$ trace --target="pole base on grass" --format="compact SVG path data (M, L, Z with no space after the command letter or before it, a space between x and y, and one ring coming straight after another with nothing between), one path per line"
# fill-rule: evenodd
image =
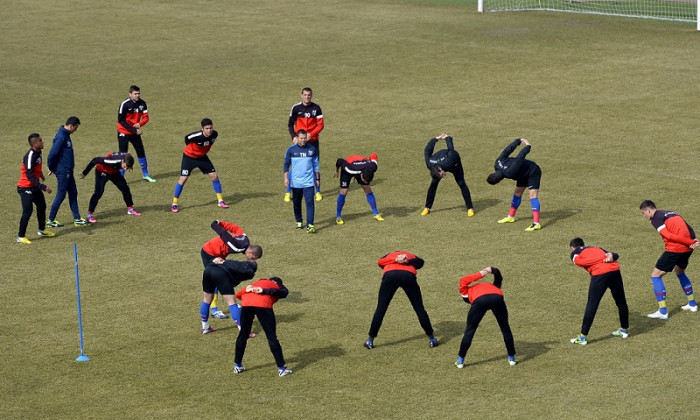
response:
M88 356L84 355L81 354L77 359L76 357L76 361L81 362L85 362L90 360Z

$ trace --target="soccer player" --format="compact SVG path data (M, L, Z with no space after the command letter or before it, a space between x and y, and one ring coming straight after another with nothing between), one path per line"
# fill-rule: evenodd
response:
M640 209L643 215L661 235L665 245L665 250L659 258L651 275L651 279L654 292L659 308L656 312L649 314L648 317L663 320L668 319L668 310L666 304L666 290L662 278L667 272L674 271L689 302L680 309L696 313L698 309L697 303L694 297L692 285L685 271L688 265L689 259L693 252L700 244L691 226L677 213L666 210L658 210L654 202L650 200L645 200L640 204Z
M464 277L460 281L459 291L463 299L467 304L471 304L467 317L465 332L460 345L456 367L460 369L464 367L464 359L470 347L475 333L480 323L487 311L492 311L501 330L507 351L509 366L516 366L514 339L508 321L508 313L501 287L503 277L498 269L494 267L487 267L478 272ZM493 284L484 282L475 283L488 274L493 274L494 278Z
M232 314L232 318L240 331L241 328L240 323L240 319L233 317L235 313L239 312L235 299L234 288L243 281L248 280L253 278L257 269L257 264L256 260L260 257L251 251L251 254L246 254L246 261L240 261L228 260L218 257L214 258L211 262L205 266L202 280L203 290L203 300L200 306L200 317L202 324L201 334L206 334L217 331L211 327L208 320L211 303L217 290L221 293ZM262 251L260 248L260 256Z
M354 178L362 188L366 195L366 199L369 204L375 220L381 222L385 220L378 211L376 203L376 199L371 189L370 184L378 167L378 159L376 154L374 152L368 157L357 155L352 155L344 159L341 158L337 159L334 177L340 176L340 190L337 200L336 223L343 226L342 211L352 178Z
M296 229L303 229L303 221L301 207L302 198L306 201L307 232L312 234L316 232L314 224L315 209L314 198L314 186L318 186L320 181L319 165L319 161L316 148L309 145L308 140L308 133L304 130L299 130L296 136L297 142L289 147L286 151L283 170L284 174L284 183L285 187L291 188L294 212L296 223Z
M465 181L463 169L459 153L454 149L452 137L444 133L432 139L427 143L424 152L425 161L432 178L427 194L425 207L420 216L426 216L430 213L435 197L438 186L442 178L446 177L446 172L452 173L461 191L467 210L468 217L474 216L474 212L473 205L469 189ZM444 140L448 149L442 149L437 152L433 153L436 143L440 140Z
M382 281L379 289L377 306L372 319L367 339L364 343L364 347L370 350L374 348L374 340L377 336L388 307L396 291L400 288L404 290L418 318L420 324L429 339L429 345L432 349L440 344L434 336L434 332L427 312L424 307L421 291L416 278L417 270L424 266L424 260L409 252L403 251L396 251L381 257L378 261L378 266L383 269Z
M38 133L33 133L28 136L30 148L23 158L22 163L20 178L17 184L17 191L20 196L23 211L20 221L17 242L24 244L31 244L31 242L26 236L26 230L35 205L37 209L38 236L51 237L56 236L53 232L46 230L46 203L43 191L51 194L52 190L49 186L41 183L45 178L42 171L42 158L43 140Z
M218 132L213 129L213 121L207 117L201 120L201 130L188 134L185 138L185 146L182 159L181 168L181 175L175 187L173 201L171 207L171 211L175 213L179 211L178 201L185 183L186 183L191 173L195 168L199 168L202 172L208 176L212 183L218 202L218 207L226 209L230 207L223 201L222 187L217 173L211 161L207 155L212 146L218 137Z
M80 216L79 208L77 198L78 193L73 171L75 166L72 140L70 136L77 130L81 123L78 117L72 116L67 119L65 124L60 127L53 139L53 143L48 156L47 162L49 170L49 176L56 173L57 185L56 194L49 213L49 220L46 224L51 227L62 227L64 225L57 221L56 218L59 208L68 193L69 203L75 226L83 226L89 223Z
M265 333L278 370L278 376L282 377L291 374L292 370L286 368L282 348L276 335L276 320L273 307L277 300L287 297L288 291L279 277L272 277L268 279L260 279L238 292L235 296L241 300L242 307L241 316L241 328L236 340L235 351L235 364L233 370L235 374L245 371L242 362L254 318L257 317L262 328Z
M131 171L134 164L134 157L127 153L109 153L106 157L94 157L81 173L80 179L84 179L95 166L95 189L90 201L87 216L87 222L95 224L97 221L94 216L94 212L99 201L103 194L107 182L110 181L122 192L123 199L127 207L127 215L140 216L142 215L133 208L133 201L130 189L121 171Z
M311 101L313 94L311 87L304 87L301 92L301 101L292 107L288 121L288 129L294 145L298 142L298 138L297 134L299 130L303 130L307 133L308 137L307 141L310 147L314 148L316 156L320 156L319 134L324 128L324 120L322 111L319 105ZM316 188L315 201L321 201L322 197L320 190L320 173L319 180L316 184ZM285 203L291 201L291 187L288 186L284 198Z
M231 253L244 253L247 260L258 260L262 255L262 248L257 245L251 245L248 237L244 231L239 225L233 223L216 220L211 225L212 229L216 231L219 236L215 237L204 244L201 250L201 256L205 269L216 257L224 259ZM218 309L217 291L215 291L211 305L211 313L215 318L224 319L228 317ZM240 313L238 305L233 305L231 315L234 321L238 324L240 320Z
M129 89L129 97L124 100L120 105L118 113L117 122L119 153L124 153L128 152L128 146L130 142L135 149L138 160L141 167L143 179L154 184L156 180L150 176L147 160L141 136L143 133L142 128L149 122L149 116L146 102L140 98L141 91L139 87L135 85L131 85Z
M570 241L571 258L574 264L583 268L589 272L591 277L588 294L588 299L582 323L580 335L571 339L571 343L582 345L587 345L587 336L597 311L600 302L607 289L609 289L618 308L619 318L621 327L612 333L613 336L627 338L629 334L629 314L618 258L618 254L609 252L601 248L593 246L586 246L581 238L575 238Z
M541 168L534 162L524 158L530 152L531 146L530 142L526 139L522 138L517 138L505 148L494 164L495 172L491 173L487 178L487 182L492 185L499 183L504 178L512 179L516 181L516 185L513 196L509 213L505 218L499 220L498 223L511 223L515 222L515 214L522 200L522 196L525 189L528 188L533 218L533 223L524 231L531 232L541 229L540 220L540 203L538 197L541 175ZM521 144L525 146L516 157L508 157Z

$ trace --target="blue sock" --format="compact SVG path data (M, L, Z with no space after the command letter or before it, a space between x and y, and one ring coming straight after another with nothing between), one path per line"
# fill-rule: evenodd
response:
M180 194L181 195L184 185L180 184L181 183L176 183L175 189L174 192L174 197L179 198Z
M368 193L370 194L366 194L366 199L370 206L372 211L375 216L378 214L377 206L376 205L376 201L375 197L373 193Z
M291 186L288 186L286 190L287 195L288 194L291 194Z
M509 361L514 361L515 359L515 355L509 355L508 358Z
M207 303L203 301L201 304L200 309L201 321L203 322L207 322L208 320L210 308L211 303Z
M688 303L692 306L698 305L694 298L693 293L693 288L688 276L684 273L677 275L684 292L688 299Z
M458 355L457 361L460 365L461 364L464 362L464 357L459 357Z
M240 309L237 304L233 303L235 304L230 305L229 308L232 320L234 321L236 325L240 325L240 317L241 313Z
M531 198L530 200L532 211L540 211L540 203L538 198Z
M512 201L511 204L511 208L518 209L522 201L522 197L520 196L513 195Z
M143 176L149 176L147 158L145 157L139 157L138 160L139 164L141 167Z
M659 305L659 312L664 315L668 313L666 305L666 291L664 283L661 277L652 277L651 280L652 280L653 290L657 301Z
M337 200L336 218L340 218L342 213L342 209L345 203L346 196L341 194L339 194Z
M212 181L213 188L215 192L215 193L220 194L222 193L222 189L221 184L219 179L215 179L217 180Z

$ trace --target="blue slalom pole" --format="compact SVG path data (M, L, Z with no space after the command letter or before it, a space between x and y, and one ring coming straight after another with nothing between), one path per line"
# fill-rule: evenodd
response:
M80 291L79 278L78 261L77 252L77 243L74 243L74 250L75 272L76 281L77 299L78 316L79 326L80 348L80 356L75 359L79 362L90 361L89 357L84 354L83 330L82 326L81 303Z

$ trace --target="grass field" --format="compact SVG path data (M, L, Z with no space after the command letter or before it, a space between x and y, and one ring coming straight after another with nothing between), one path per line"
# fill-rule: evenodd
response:
M0 105L0 140L5 147L0 166L4 272L0 344L0 412L3 418L618 418L697 417L699 314L680 313L685 299L674 275L666 276L671 317L665 322L645 318L656 307L648 275L664 247L660 237L638 211L639 202L650 197L661 208L679 211L696 230L700 229L697 201L700 183L697 107L700 39L693 25L584 15L545 13L477 14L475 4L453 1L210 1L101 2L84 0L40 2L2 0L0 86L6 97ZM35 238L35 217L30 223L31 247L14 243L21 208L14 189L29 132L41 132L49 151L52 136L69 115L79 115L83 124L73 136L79 171L94 157L116 150L116 110L132 83L140 86L151 116L143 138L156 184L143 183L137 173L127 174L141 218L128 217L117 189L110 185L96 211L98 225L59 228L55 239ZM237 222L265 251L256 277L282 276L291 294L277 304L278 334L293 375L279 379L263 334L249 342L243 375L232 374L235 328L230 320L212 320L218 333L200 336L201 266L199 248L215 234L208 226L214 218ZM285 123L303 86L311 86L325 116L321 158L324 200L317 205L316 236L295 231L291 205L282 201L282 159L289 140ZM569 262L568 241L575 236L619 253L631 314L631 336L623 341L609 335L619 326L611 296L604 297L586 347L568 343L579 331L588 286L588 274ZM459 278L488 265L500 267L520 364L510 369L496 321L488 315L479 329L463 370L453 368L468 309L457 292ZM441 347L430 349L406 298L397 293L372 351L363 348L381 276L375 260L396 249L406 249L427 260L418 278ZM543 230L529 234L530 207L525 199L514 225L495 224L508 211L513 183L490 186L484 181L502 147L520 135L533 141L531 156L543 169L541 193ZM185 186L178 215L168 209L178 175L184 135L197 129L201 117L211 117L220 136L210 155L221 177L229 210L218 209L209 180L196 173ZM457 187L449 177L440 185L432 214L420 217L430 179L421 157L426 141L442 132L451 134L462 157L477 214L468 219ZM373 186L385 223L375 223L359 187L352 185L344 210L345 226L334 225L337 182L331 175L337 156L378 153L380 164ZM75 363L79 350L72 243L78 243L87 363ZM86 212L94 175L78 183L81 212ZM687 273L700 288L700 263L695 255ZM65 201L57 219L66 222L71 217Z

